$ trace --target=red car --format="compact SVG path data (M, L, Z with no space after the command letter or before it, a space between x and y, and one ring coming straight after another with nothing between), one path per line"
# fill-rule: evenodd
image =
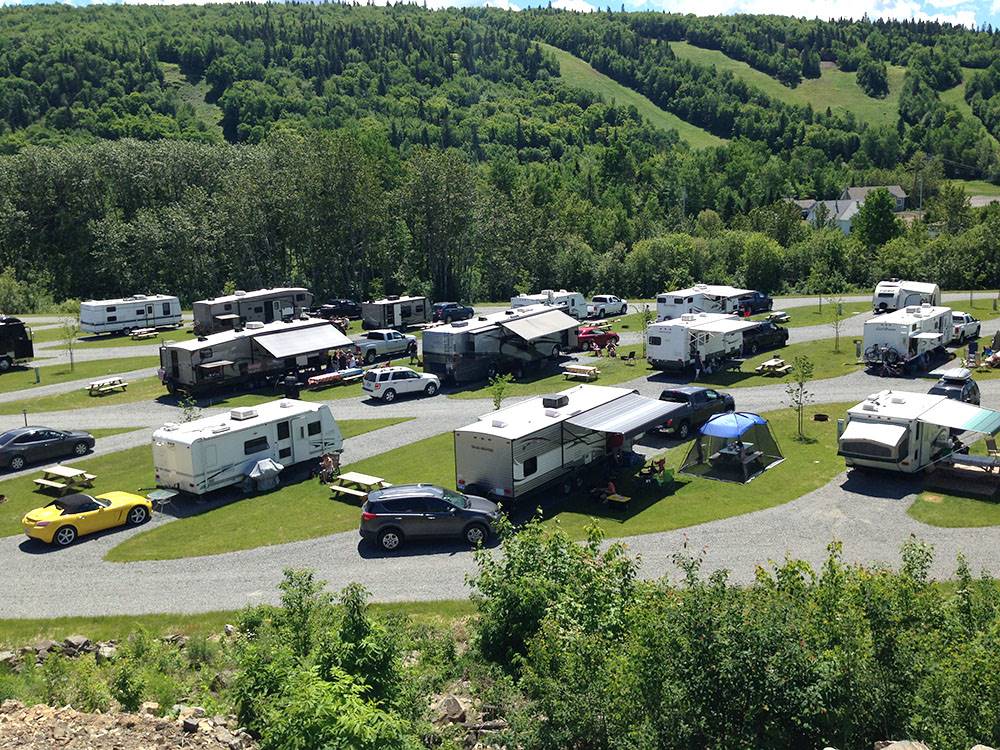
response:
M586 326L578 329L577 335L578 347L581 351L595 348L604 349L610 344L618 345L619 341L619 335L615 332L591 326Z

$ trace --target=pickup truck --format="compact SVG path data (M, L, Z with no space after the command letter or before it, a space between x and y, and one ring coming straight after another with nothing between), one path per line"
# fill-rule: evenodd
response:
M660 428L681 440L685 440L689 437L691 430L699 427L714 415L735 410L735 400L730 394L720 393L710 388L691 386L681 386L662 391L659 400L677 404L676 409L671 412L667 420Z
M593 297L587 307L587 311L588 317L595 318L603 318L610 315L626 315L628 308L628 301L613 295L598 295Z
M751 356L755 355L760 351L781 347L786 344L789 336L788 330L769 321L759 323L756 327L743 331L743 354Z
M389 329L370 330L362 337L353 339L359 356L368 364L374 362L376 358L403 354L412 355L417 352L417 341L414 336Z
M743 311L748 310L752 314L767 312L773 309L773 300L768 294L757 291L753 291L748 294L738 297L738 310Z
M970 340L975 340L980 336L981 328L981 322L970 314L958 311L952 311L953 332L952 343L957 344L962 344Z

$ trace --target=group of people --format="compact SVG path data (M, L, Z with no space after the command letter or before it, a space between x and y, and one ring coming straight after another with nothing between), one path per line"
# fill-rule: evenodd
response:
M358 359L353 351L347 352L340 350L334 360L332 360L331 365L337 370L353 369L360 366L360 360Z
M606 347L607 356L614 359L617 355L617 346L613 343L608 343ZM602 356L602 348L597 341L591 343L590 348L592 353L596 356Z

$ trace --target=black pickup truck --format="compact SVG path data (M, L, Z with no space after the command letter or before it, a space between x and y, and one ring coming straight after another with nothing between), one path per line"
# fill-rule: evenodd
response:
M754 328L745 330L743 334L743 354L752 356L761 351L781 347L786 344L789 336L788 330L769 321L758 323Z
M714 415L735 410L735 399L729 394L721 393L709 388L693 386L678 386L661 392L659 400L677 404L677 408L671 412L667 420L662 426L663 430L682 440L687 439L692 429L698 428Z

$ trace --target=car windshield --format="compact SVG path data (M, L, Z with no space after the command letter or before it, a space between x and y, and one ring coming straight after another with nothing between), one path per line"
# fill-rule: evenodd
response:
M470 505L468 498L462 494L445 489L442 493L443 499L458 508L468 508Z

